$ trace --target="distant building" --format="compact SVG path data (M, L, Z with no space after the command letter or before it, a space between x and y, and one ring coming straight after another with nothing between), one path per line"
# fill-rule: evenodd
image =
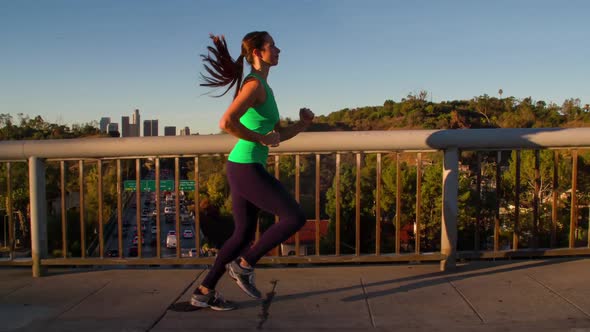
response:
M167 136L176 136L176 127L174 126L165 126L164 129L164 135Z
M121 126L121 137L129 137L130 135L130 129L129 116L122 116L121 121L122 125Z
M158 136L159 134L159 129L158 131L159 124L157 119L151 120L152 122L152 136Z
M129 124L129 137L134 137L138 136L136 135L137 131L137 125L135 124Z
M154 136L158 136L158 120L144 120L144 127L143 136L145 137Z
M186 134L186 136L190 135L190 131L189 127L185 127L182 129L180 129L180 134L181 136L185 136Z
M119 131L118 124L118 123L111 122L111 124L110 122L107 128L107 132L110 132Z
M141 127L139 110L137 109L135 109L132 115L132 123L136 125L135 130L132 134L131 136L139 137L141 132Z
M108 125L110 124L111 120L111 118L109 117L102 117L100 120L100 129L101 133L107 133L108 131Z
M118 123L110 123L108 126L108 134L112 137L119 137L120 135L119 129L118 127Z

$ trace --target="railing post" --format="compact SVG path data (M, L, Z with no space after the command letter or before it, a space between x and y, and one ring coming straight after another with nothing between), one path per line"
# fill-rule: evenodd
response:
M457 235L458 197L458 148L450 148L444 151L444 157L442 182L443 203L441 233L441 254L444 256L440 264L441 271L453 270L456 266L456 251Z
M44 161L36 157L29 157L29 179L30 201L31 227L32 272L34 277L40 277L44 275L47 270L41 266L41 259L46 258L48 249L47 242L46 192L45 179L45 165Z

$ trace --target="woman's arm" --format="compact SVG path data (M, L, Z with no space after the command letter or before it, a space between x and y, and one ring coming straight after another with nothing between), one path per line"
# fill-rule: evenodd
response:
M258 142L264 145L272 146L277 145L280 141L279 134L275 132L264 135L255 132L245 127L239 120L249 108L257 104L259 100L264 99L265 90L258 80L253 79L246 82L243 86L238 95L230 105L219 121L219 127L228 133L238 138L254 142Z
M280 122L275 126L275 130L280 134L280 141L285 141L294 137L301 132L305 131L311 124L313 120L314 116L313 112L305 107L300 110L300 121L292 125L285 127L280 127Z

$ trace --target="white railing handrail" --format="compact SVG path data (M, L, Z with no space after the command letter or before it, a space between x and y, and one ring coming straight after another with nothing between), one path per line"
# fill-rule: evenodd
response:
M441 251L441 270L455 268L457 236L459 155L461 150L489 150L568 148L590 147L590 128L529 128L527 129L475 129L453 130L407 130L383 131L314 132L303 133L270 151L278 153L366 152L384 151L433 150L443 150L442 180ZM47 254L47 248L45 174L45 159L124 158L151 156L192 156L204 154L223 154L229 152L237 139L229 135L206 135L200 136L152 137L51 140L0 141L0 161L28 160L31 221L31 241L33 276L43 275L41 261Z
M293 139L282 143L280 147L272 148L271 152L285 153L294 152L324 152L412 150L444 150L448 148L457 148L465 150L486 149L529 149L590 147L590 128L523 128L521 129L484 129L361 131L333 132L310 132L302 133ZM0 160L25 160L31 157L46 158L85 158L186 155L228 153L236 140L233 136L222 134L209 135L142 137L112 138L90 138L45 140L0 141Z

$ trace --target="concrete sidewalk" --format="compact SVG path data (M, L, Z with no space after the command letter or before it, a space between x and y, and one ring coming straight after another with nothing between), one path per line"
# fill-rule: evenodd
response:
M249 298L225 275L218 287L225 297L238 302L239 310L218 313L209 309L196 310L186 302L207 271L201 268L160 268L140 269L136 268L68 269L50 269L50 276L33 279L29 268L0 268L0 331L178 331L257 330L320 331L327 330L350 331L574 331L590 331L590 258L556 259L543 260L508 260L492 262L470 262L460 265L455 273L440 273L437 264L360 265L277 268L257 268L257 284L266 296L258 302Z

